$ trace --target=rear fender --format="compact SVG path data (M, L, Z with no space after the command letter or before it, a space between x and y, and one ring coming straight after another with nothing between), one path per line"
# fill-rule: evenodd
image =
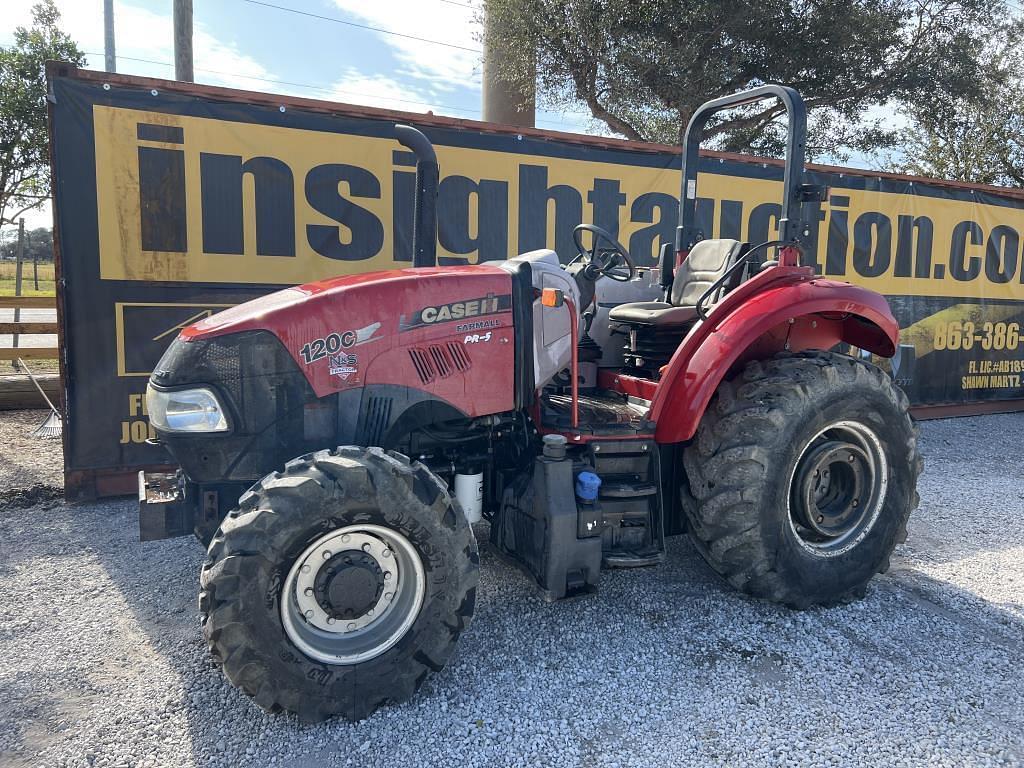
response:
M828 350L842 341L887 358L894 354L898 343L898 326L884 297L872 291L845 283L811 277L794 271L790 276L776 281L742 300L724 301L713 311L708 320L694 328L677 350L663 374L651 406L651 419L657 423L656 440L660 443L673 443L691 439L713 394L726 375L750 360L767 358L783 350L796 352L808 349Z

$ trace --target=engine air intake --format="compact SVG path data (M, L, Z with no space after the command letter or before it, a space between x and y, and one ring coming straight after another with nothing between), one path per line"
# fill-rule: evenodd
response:
M449 342L444 345L431 345L427 347L414 347L409 350L410 357L417 374L421 381L425 384L440 378L446 378L456 373L462 373L468 371L471 365L470 360L464 347L457 342Z

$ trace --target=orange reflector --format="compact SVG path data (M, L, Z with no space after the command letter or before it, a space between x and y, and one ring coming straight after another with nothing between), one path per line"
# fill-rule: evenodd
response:
M564 301L564 295L562 290L551 288L544 288L542 291L541 302L544 307L559 307L563 305Z

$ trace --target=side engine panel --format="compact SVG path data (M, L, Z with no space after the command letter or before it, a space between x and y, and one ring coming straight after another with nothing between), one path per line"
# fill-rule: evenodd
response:
M288 289L228 310L184 330L182 340L189 342L245 331L264 330L274 334L287 351L317 397L373 385L416 389L447 402L466 416L481 416L513 409L515 397L515 331L513 319L512 277L506 270L485 266L437 269L410 269L335 278Z

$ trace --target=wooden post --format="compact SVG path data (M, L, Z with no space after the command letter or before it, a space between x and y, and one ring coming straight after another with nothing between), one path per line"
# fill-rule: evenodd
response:
M115 44L113 0L104 0L104 32L105 54L105 70L108 72L116 72L116 59Z
M174 0L173 8L175 76L178 81L194 82L193 57L193 5L192 0Z
M15 296L22 296L22 281L24 250L24 240L25 236L24 221L22 217L19 221L18 244L17 243L16 257ZM12 337L12 347L16 349L19 345L19 335L15 332ZM14 323L20 322L20 308L14 308ZM11 363L15 371L19 370L18 362L15 358Z
M32 249L33 271L34 290L38 292L39 290L38 263L38 249ZM30 233L26 233L26 241L29 245L31 244Z

